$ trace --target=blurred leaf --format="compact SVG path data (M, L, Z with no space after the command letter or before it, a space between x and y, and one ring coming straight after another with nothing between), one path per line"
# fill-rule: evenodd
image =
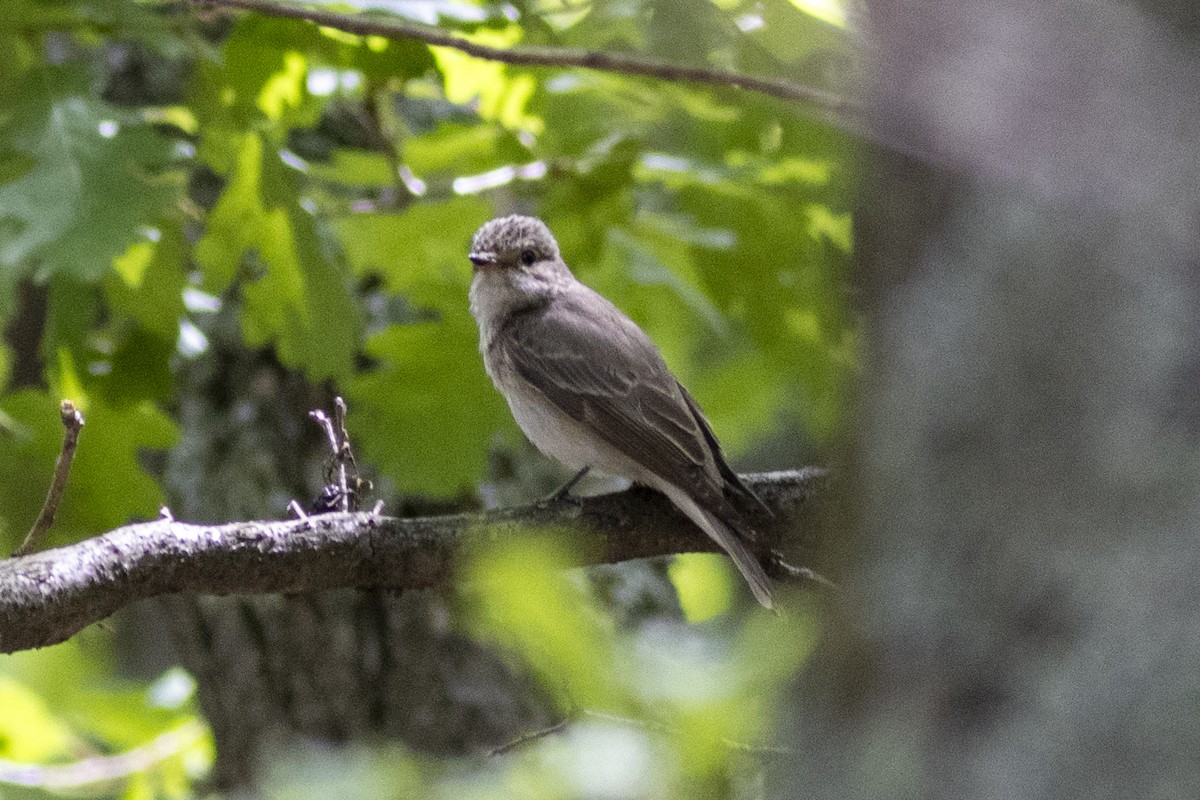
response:
M46 326L42 342L42 353L46 362L45 376L50 389L60 397L73 400L80 408L86 410L89 400L86 384L91 383L86 366L98 355L90 336L102 313L102 305L93 285L76 280L72 276L60 275L51 281L48 293Z
M332 153L328 162L313 161L308 163L307 173L314 178L349 185L375 188L395 185L397 179L391 162L386 155L381 153L339 148Z
M83 709L83 713L74 713L73 725L75 729L108 744L115 751L125 750L148 742L172 727L195 718L191 712L159 708L149 704L146 689L136 685L120 686L109 685L81 689L73 699L73 705Z
M466 294L472 274L467 255L472 234L493 215L491 206L477 197L463 197L448 201L422 203L411 207L401 214L359 214L343 216L333 223L351 269L358 275L376 274L383 278L385 285L393 291L407 293L417 305L441 309L452 307L466 308Z
M794 375L760 351L743 346L729 353L723 358L696 371L688 383L688 388L703 408L727 455L735 457L759 443L776 428L784 411L799 410L810 418L816 412L805 407Z
M34 692L17 681L0 675L0 709L4 710L0 717L0 759L24 763L40 763L67 756L78 744L70 729L51 713L45 702Z
M746 39L759 44L785 63L795 63L821 53L845 53L850 50L851 42L844 25L845 11L836 0L763 0L759 11L763 24L749 33Z
M23 160L24 169L9 173L9 181L0 184L0 227L13 233L0 239L0 268L27 271L36 258L42 276L65 272L80 280L93 281L107 271L112 258L124 252L129 244L143 237L142 229L156 221L179 191L178 181L160 174L172 158L171 142L127 113L97 101L89 94L87 74L76 68L45 65L30 69L20 79L26 90L12 96L10 105L0 108L0 154L6 151Z
M478 338L473 320L464 308L447 314L438 322L395 326L368 339L367 354L381 363L375 370L347 381L346 398L353 411L348 421L352 434L359 441L364 455L395 480L400 491L445 496L472 487L482 474L494 430L511 425L506 407L487 379L477 352Z
M703 622L727 612L731 607L734 594L734 583L726 560L723 556L701 553L685 553L672 558L669 570L669 575L678 595L680 605L687 621L693 623Z
M406 164L419 176L451 172L456 176L478 174L507 164L522 163L530 159L530 153L511 133L496 125L465 125L457 123L447 123L430 132L408 138L404 144L403 156Z
M707 55L734 27L710 0L649 0L644 4L649 12L646 19L646 50L655 56L674 63L705 64Z
M432 50L443 75L445 97L458 104L475 104L480 117L487 121L498 122L508 129L540 133L543 127L542 121L528 112L527 105L537 88L537 83L529 74L513 69L499 62L476 58L460 51L435 46ZM468 38L478 43L496 47L506 47L514 44L521 38L521 29L515 25L503 30L480 30Z
M480 478L495 429L512 425L506 408L486 377L478 351L478 332L468 310L467 293L471 274L466 255L471 233L491 215L488 205L475 198L462 198L444 203L417 205L400 215L353 215L338 220L335 226L349 263L357 274L378 274L389 291L402 293L414 307L436 313L436 322L395 326L369 338L366 353L379 362L375 368L346 382L347 400L355 410L348 420L365 453L405 491L450 495Z
M435 797L430 793L432 778L438 771L434 766L390 743L373 749L354 745L346 747L316 747L281 753L279 758L265 765L260 796L268 800L323 800L352 797L356 800L394 800L398 798Z
M518 543L507 541L480 547L472 556L465 572L478 604L471 622L478 634L518 653L547 686L559 692L568 705L592 709L618 710L626 706L615 637L610 621L588 603L584 592L566 579L565 572L572 560L565 536L525 537Z
M295 176L288 172L257 135L247 134L242 141L234 174L208 218L204 236L196 246L195 258L205 268L203 288L217 295L226 290L244 264L242 327L246 342L254 347L274 343L284 364L305 370L312 379L347 375L358 340L359 316L343 276L322 257L312 218L297 205Z
M109 309L114 314L135 319L140 326L164 338L174 339L178 334L179 321L184 315L182 293L186 283L185 268L186 244L179 226L171 225L159 232L157 241L143 241L130 246L125 253L114 261L114 270L105 281L104 287Z
M804 12L826 23L844 28L847 24L847 14L845 4L840 0L790 0L791 3Z
M172 399L174 377L170 362L176 351L176 337L167 338L141 327L129 327L120 331L106 366L108 371L97 383L106 403L115 407L135 406L146 401L166 403Z

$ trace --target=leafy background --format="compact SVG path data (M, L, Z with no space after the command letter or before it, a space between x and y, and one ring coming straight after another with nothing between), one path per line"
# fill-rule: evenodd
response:
M343 393L356 450L390 507L447 508L533 499L563 476L526 445L483 372L466 300L471 268L464 255L471 232L493 215L520 211L545 218L578 276L616 302L649 332L698 399L739 467L799 466L837 429L843 383L855 368L856 333L845 309L855 142L799 105L746 92L584 70L512 67L413 41L358 36L306 23L183 4L101 0L11 0L0 25L0 316L6 333L0 357L0 540L14 549L39 510L61 440L57 403L70 397L88 418L67 492L48 545L62 545L171 508L179 518L210 521L284 516L288 499L314 496L321 483L320 437L303 414ZM539 552L479 554L474 594L448 602L459 626L531 670L563 705L591 710L567 732L488 763L428 759L412 748L292 755L267 776L264 791L321 796L396 784L451 796L653 796L731 792L752 782L754 754L730 743L770 740L773 699L816 636L802 605L784 620L757 618L722 560L694 555L642 576L668 591L651 611L555 566L564 557L551 542ZM88 757L139 752L135 766L102 780L84 771L82 787L123 797L192 796L213 760L191 677L177 668L132 669L119 641L120 618L55 648L0 659L0 779L37 793L74 790L57 771ZM795 0L619 0L488 3L431 0L370 6L492 45L579 47L731 69L842 91L852 89L855 49L839 5Z

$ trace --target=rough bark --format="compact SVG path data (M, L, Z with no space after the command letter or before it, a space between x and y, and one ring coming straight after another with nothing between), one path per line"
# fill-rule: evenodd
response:
M0 562L0 653L59 643L86 626L135 601L166 594L211 594L306 593L339 588L422 589L441 585L452 579L456 557L477 542L556 529L575 539L581 564L608 563L680 552L712 551L717 547L655 492L636 488L622 492L553 504L485 513L402 519L365 514L328 514L295 521L245 522L205 527L167 520L133 525L73 545ZM811 500L825 473L809 469L744 476L776 516L755 520L762 539L760 549L778 546L786 538L791 549L797 533L810 540L814 532Z

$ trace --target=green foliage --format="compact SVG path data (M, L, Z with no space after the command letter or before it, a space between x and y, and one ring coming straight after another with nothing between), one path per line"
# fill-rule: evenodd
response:
M85 644L77 640L43 650L4 657L0 666L0 786L27 786L43 788L35 796L104 792L115 794L124 787L123 796L182 798L192 796L191 787L208 769L214 756L211 738L197 716L194 699L195 682L180 670L169 670L152 682L140 685L116 678L107 654L95 647L94 636L84 636Z
M209 218L205 234L196 245L195 257L206 273L201 287L218 294L228 290L242 264L249 273L241 285L244 308L242 317L244 338L250 347L274 343L283 364L304 368L313 378L342 377L348 373L358 338L355 308L346 283L329 262L322 258L312 218L296 205L296 190L275 153L267 154L262 139L251 132L242 138L230 179Z
M88 74L79 66L38 65L15 76L26 91L9 91L2 96L0 140L0 218L0 268L11 273L37 268L41 278L64 273L78 280L95 281L110 269L112 260L141 235L141 229L154 223L179 186L179 179L162 174L172 158L172 143L142 121L89 95Z
M366 457L394 478L405 489L432 494L465 488L480 477L491 442L490 432L508 424L503 402L492 389L477 357L477 330L464 302L470 279L470 266L461 255L462 243L468 241L479 219L490 214L487 204L475 198L461 198L444 202L417 205L398 215L351 215L337 220L335 228L351 269L359 275L373 274L423 312L419 319L373 333L366 342L366 351L376 362L375 368L347 382L346 398L355 410L349 421L354 434L361 437Z
M854 326L845 307L854 142L791 104L740 91L585 70L514 67L423 44L352 35L298 21L131 0L13 0L0 23L0 319L6 331L0 374L10 384L0 396L0 543L15 547L39 511L62 439L58 401L72 398L88 418L50 544L74 541L156 513L165 501L164 460L189 485L240 474L182 454L245 452L224 440L276 382L229 364L270 364L349 401L349 423L359 459L400 493L458 497L496 479L497 452L528 458L509 413L484 374L467 304L469 236L488 217L518 211L544 217L575 272L645 326L700 401L732 458L770 451L794 465L839 423L841 387L856 368ZM351 754L343 765L364 786L385 772L416 795L553 797L595 794L587 776L632 763L609 796L684 796L728 784L737 742L768 738L779 688L813 642L806 615L749 622L738 616L740 588L723 561L706 555L680 560L670 569L689 626L676 622L664 644L622 626L556 567L562 555L549 545L518 555L498 549L472 563L476 587L464 625L527 664L564 706L620 716L579 718L566 735L476 770L399 754L389 766ZM511 5L436 3L439 27L493 46L558 46L617 51L801 81L836 91L854 56L844 29L803 10L838 4L783 0L520 0ZM0 661L0 758L44 764L132 748L195 721L187 705L161 713L149 710L147 687L115 688L107 658L69 646ZM99 791L133 797L188 795L202 735L193 747ZM224 414L232 419L208 443L197 421ZM275 506L305 489L280 477ZM280 451L262 463L289 463L294 454ZM624 717L656 721L641 729Z

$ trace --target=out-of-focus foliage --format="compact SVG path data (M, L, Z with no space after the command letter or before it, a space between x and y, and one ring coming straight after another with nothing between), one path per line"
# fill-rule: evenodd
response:
M450 498L478 488L498 452L522 453L520 436L483 372L465 300L471 269L464 256L470 232L492 215L517 211L544 217L575 272L643 324L700 401L733 459L758 450L801 452L790 443L803 429L816 441L836 424L841 381L854 366L854 332L845 314L844 275L850 243L851 139L791 104L751 93L589 71L505 66L415 42L356 36L304 23L179 4L115 0L10 0L0 21L0 309L6 332L0 359L0 547L13 549L38 512L62 435L56 404L70 397L88 418L50 544L64 544L155 513L208 464L184 457L225 448L200 445L188 368L209 357L220 375L214 341L267 352L281 367L346 395L355 445L384 488ZM681 796L729 766L730 741L766 736L771 690L803 653L790 651L764 666L760 640L788 634L804 621L764 620L742 630L728 619L739 589L720 560L699 556L672 567L685 615L712 630L615 629L573 584L561 583L550 552L480 560L474 632L501 642L592 711L658 719L661 726L641 729L602 717L581 718L567 736L538 745L541 761L507 760L487 777L403 759L403 782L429 781L446 795L529 795ZM678 63L715 66L842 90L853 61L840 3L791 0L521 0L504 4L449 1L396 4L394 11L495 46L544 45L631 52ZM0 661L0 758L46 764L139 747L193 719L188 711L154 712L146 689L115 691L109 652L68 646ZM181 796L190 790L199 743L125 777L124 797ZM651 771L652 782L581 791L589 751ZM255 411L235 401L231 416L253 425ZM232 476L231 497L257 485Z
M181 670L169 670L148 685L117 678L111 669L106 645L90 632L70 642L47 650L6 656L0 662L0 784L8 797L11 787L30 787L68 795L95 791L132 798L149 797L179 798L191 796L194 782L207 773L213 757L212 742L195 710L193 679Z
M558 694L564 724L533 733L487 758L451 762L426 758L394 747L383 752L300 753L277 765L265 784L267 797L310 798L340 797L519 798L526 800L751 796L763 758L786 756L769 747L769 735L779 711L778 694L815 643L814 616L804 604L793 606L786 619L760 614L735 631L722 624L687 626L665 621L623 631L594 599L581 575L564 571L565 555L561 541L547 540L514 547L494 546L473 554L462 618L471 630L538 670L543 683Z

